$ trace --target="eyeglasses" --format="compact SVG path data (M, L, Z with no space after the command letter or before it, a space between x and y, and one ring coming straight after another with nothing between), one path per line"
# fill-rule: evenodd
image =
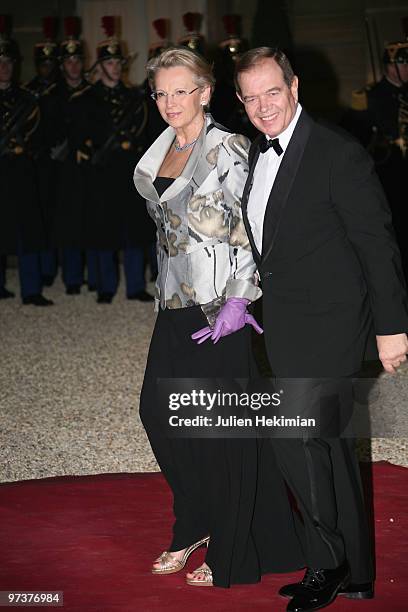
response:
M172 95L166 92L160 91L155 91L150 94L152 99L156 101L162 101L166 100L170 95L179 100L183 100L186 96L191 94L201 88L197 86L194 90L188 91L181 89L177 89Z

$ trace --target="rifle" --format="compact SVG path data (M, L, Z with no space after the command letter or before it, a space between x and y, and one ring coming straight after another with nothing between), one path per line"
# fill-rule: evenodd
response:
M91 165L102 166L106 164L108 155L112 150L114 145L117 144L117 140L121 132L125 130L128 126L129 121L133 116L133 110L137 110L136 109L134 104L139 101L132 98L124 109L122 118L116 126L114 131L107 139L104 143L93 155L91 159ZM136 138L141 133L145 126L147 118L146 108L143 102L140 102L139 111L144 110L144 118L137 132L132 138Z
M8 146L11 139L16 135L18 135L25 123L37 106L37 98L33 96L30 100L22 99L9 118L1 131L4 132L0 139L0 157L9 154L10 150ZM19 138L21 144L21 137L20 139Z

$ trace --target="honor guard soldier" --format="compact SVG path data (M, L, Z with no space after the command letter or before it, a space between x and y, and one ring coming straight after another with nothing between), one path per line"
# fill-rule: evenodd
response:
M100 78L82 98L84 103L82 145L77 152L78 163L86 167L88 188L86 200L86 240L96 265L97 302L105 304L110 303L118 288L117 250L123 249L124 266L127 298L148 301L153 299L145 290L144 267L144 250L154 241L154 227L141 197L135 194L132 182L133 171L144 150L144 141L147 113L143 90L136 87L127 87L122 80L123 68L126 62L120 41L115 37L115 17L107 16L102 19L107 38L97 46L97 65Z
M57 255L55 250L50 247L50 234L55 206L56 188L56 178L52 161L49 156L46 144L47 134L47 113L48 105L46 100L56 87L58 76L58 45L56 41L57 23L57 17L45 17L42 22L43 28L43 40L34 45L34 59L37 75L23 86L39 98L39 102L41 114L41 141L39 147L34 156L40 200L46 233L46 249L41 252L41 268L43 284L51 287L57 272Z
M51 305L52 301L43 297L40 261L40 252L45 244L45 238L41 212L37 195L37 186L32 154L38 144L36 142L40 117L38 102L36 97L13 82L13 78L20 56L16 42L9 38L9 19L5 16L0 16L0 182L2 190L2 205L0 211L0 256L3 266L0 270L0 298L13 297L5 288L5 255L17 253L22 302L39 306Z
M62 251L62 277L68 295L76 295L80 293L84 278L84 259L83 254L86 246L84 238L84 170L77 162L76 152L80 141L81 120L82 107L80 101L82 94L91 88L84 76L84 47L80 37L80 22L78 17L69 16L64 19L65 37L59 47L59 57L61 77L54 92L49 98L50 108L48 113L49 125L47 132L49 141L48 146L52 160L57 169L56 174L58 178L56 212L54 219L52 236L54 244Z
M256 135L256 131L248 119L247 115L235 92L234 77L235 63L241 54L248 50L249 46L247 41L241 37L241 16L234 14L228 14L222 18L227 37L219 43L214 62L214 69L216 84L211 100L211 113L217 121L235 133L241 133L251 138Z
M37 95L42 95L49 92L54 87L58 77L58 45L56 41L57 23L57 17L43 17L43 40L35 44L34 49L34 60L37 74L33 79L24 85L25 88Z
M406 176L408 169L408 41L401 41L387 44L383 54L384 74L380 81L359 91L353 92L352 109L346 115L343 126L354 134L367 148L374 158L376 169L389 201L393 217L393 222L400 248L405 273L408 277L408 242L406 236L407 232L408 210L406 195Z

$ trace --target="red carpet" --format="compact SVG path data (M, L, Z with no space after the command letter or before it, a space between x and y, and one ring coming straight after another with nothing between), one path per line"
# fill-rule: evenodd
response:
M149 571L150 563L168 543L171 524L170 496L167 487L160 474L121 474L83 477L54 478L0 485L0 590L60 590L64 592L64 607L59 609L70 611L170 612L199 611L224 612L257 610L277 612L286 610L286 601L277 595L278 586L302 574L265 576L260 584L222 589L189 587L184 584L184 571L170 576L152 576ZM374 499L377 565L376 599L369 601L355 602L339 597L331 607L330 611L383 612L402 612L408 610L408 574L407 569L408 547L408 469L384 463L374 464ZM192 569L200 564L203 553L199 550L190 558L187 568ZM37 610L50 610L50 607L36 607Z

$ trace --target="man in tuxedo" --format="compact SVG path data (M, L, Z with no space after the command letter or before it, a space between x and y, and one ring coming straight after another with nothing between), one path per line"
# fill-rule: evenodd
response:
M335 128L316 123L298 104L298 81L285 55L279 50L264 47L248 51L238 62L236 70L237 95L243 103L250 120L261 133L252 144L249 156L249 173L242 200L243 216L262 283L265 339L269 361L279 389L283 389L287 397L297 397L298 414L308 410L307 402L317 402L322 415L336 407L341 415L351 406L351 376L359 370L371 338L386 371L392 373L406 358L408 321L407 300L398 248L395 241L389 209L369 156L353 138ZM292 598L286 610L293 612L319 609L332 603L338 594L357 599L373 597L373 570L359 470L352 440L332 435L309 435L289 438L274 438L272 442L280 468L301 512L304 525L304 547L307 570L303 582L284 586L279 593Z

